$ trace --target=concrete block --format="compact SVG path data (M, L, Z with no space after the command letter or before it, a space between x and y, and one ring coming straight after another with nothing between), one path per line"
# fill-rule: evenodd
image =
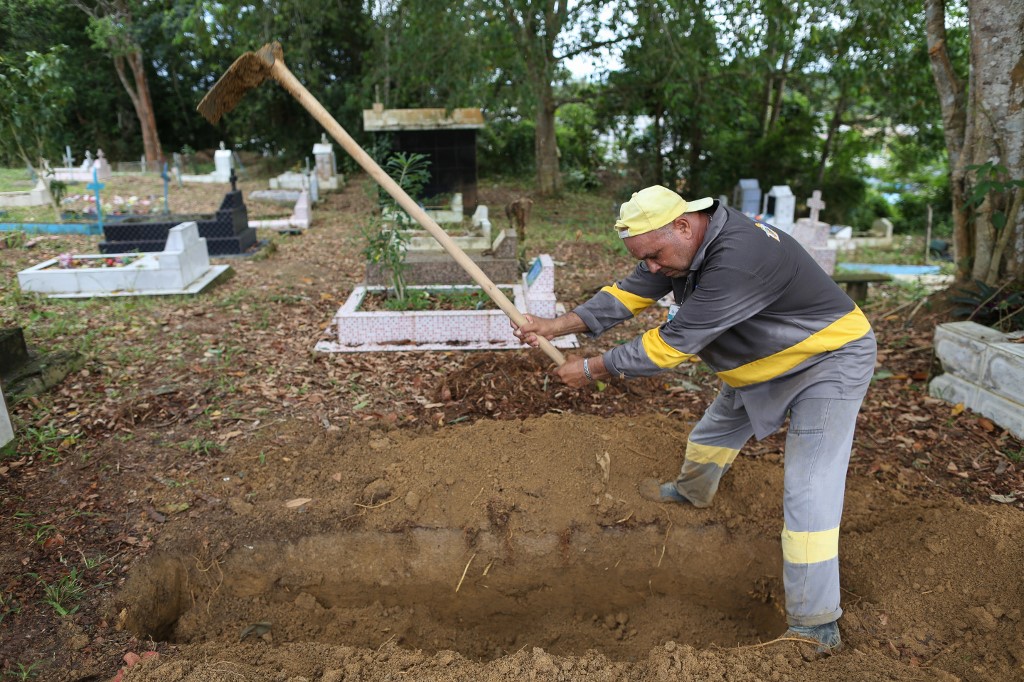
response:
M936 330L934 343L937 355L947 373L934 378L929 387L930 394L953 403L962 403L968 408L989 418L1019 438L1024 438L1024 346L1008 342L1008 335L972 322L958 322L940 325Z
M980 381L981 385L996 394L1012 401L1024 402L1024 344L1010 343L998 343L990 345L984 360L984 371Z
M1005 335L982 325L972 322L953 322L939 325L936 329L934 339L935 354L946 371L967 379L972 379L976 382L983 376L984 358L989 345L1005 341Z

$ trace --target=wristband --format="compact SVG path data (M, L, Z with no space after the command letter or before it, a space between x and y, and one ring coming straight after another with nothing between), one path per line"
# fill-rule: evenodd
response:
M583 372L586 378L589 382L593 382L593 377L591 374L589 367L589 359L583 359Z

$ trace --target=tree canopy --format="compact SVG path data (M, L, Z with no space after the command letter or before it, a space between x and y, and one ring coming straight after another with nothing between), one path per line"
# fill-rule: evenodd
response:
M942 108L967 80L973 32L997 31L992 25L972 24L965 1L805 0L467 0L454 6L421 0L272 0L263 3L187 0L0 0L0 52L6 68L25 71L30 56L63 44L62 73L73 94L52 119L67 122L48 133L41 153L56 157L66 143L77 149L103 147L111 158L163 155L186 148L213 148L220 142L295 163L319 136L318 126L283 89L270 83L247 94L240 107L214 128L201 119L194 106L237 56L273 40L281 41L289 68L358 141L371 144L361 129L361 112L377 101L390 108L481 107L489 125L480 138L480 172L531 175L541 194L605 184L628 190L658 182L690 195L728 195L740 177L758 178L763 188L789 183L799 200L820 188L828 201L827 219L863 226L884 215L907 227L923 225L924 204L935 204L940 235L957 224L947 171L951 132L966 121L967 104ZM942 8L941 52L952 78L944 91L935 74L936 42L929 46L927 6ZM998 179L1007 189L997 202L1005 216L1012 207L1019 168L996 163ZM1012 0L1003 16L1011 30L1021 26L1021 0ZM149 90L154 130L144 135L147 110L139 101L140 84ZM595 65L589 76L570 69L582 59ZM0 161L21 163L7 146ZM1019 213L1006 222L1019 225Z

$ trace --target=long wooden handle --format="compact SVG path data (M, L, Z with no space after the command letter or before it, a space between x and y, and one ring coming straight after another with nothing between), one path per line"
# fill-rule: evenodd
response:
M481 269L423 209L375 162L294 76L279 58L271 66L271 74L282 86L292 94L373 179L385 189L407 213L426 229L514 323L519 327L527 322L521 313L515 306ZM546 339L538 336L540 348L559 366L565 363L564 355Z

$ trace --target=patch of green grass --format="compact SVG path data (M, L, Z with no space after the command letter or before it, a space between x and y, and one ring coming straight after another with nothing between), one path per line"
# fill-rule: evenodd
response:
M18 450L36 459L49 462L57 463L63 460L58 447L65 441L65 437L54 423L46 423L41 426L29 425L19 428L16 442L20 442L21 446Z
M575 241L603 246L613 253L625 254L626 250L613 227L617 215L618 205L607 197L586 193L573 193L567 192L557 199L538 201L534 206L531 217L526 229L525 241L531 252L550 253L560 244Z
M215 442L201 437L195 437L178 444L181 448L190 454L200 454L204 456L208 456L221 453L223 450L222 446Z
M15 600L13 594L6 594L0 591L0 624L2 624L5 618L9 615L15 615L21 612L21 604Z
M46 523L38 523L34 521L35 514L27 511L19 511L14 513L15 522L15 526L30 539L33 544L43 545L48 538L56 534L56 526Z
M32 189L35 183L32 180L28 172L27 168L0 168L0 192L6 192Z
M60 616L65 617L76 612L79 607L78 603L85 597L85 589L77 568L72 568L69 574L62 577L53 583L46 583L41 581L44 593L43 603L52 607Z
M42 664L42 661L37 661L26 666L22 663L18 663L16 668L12 668L4 672L4 676L18 680L29 680L36 677L36 668Z

